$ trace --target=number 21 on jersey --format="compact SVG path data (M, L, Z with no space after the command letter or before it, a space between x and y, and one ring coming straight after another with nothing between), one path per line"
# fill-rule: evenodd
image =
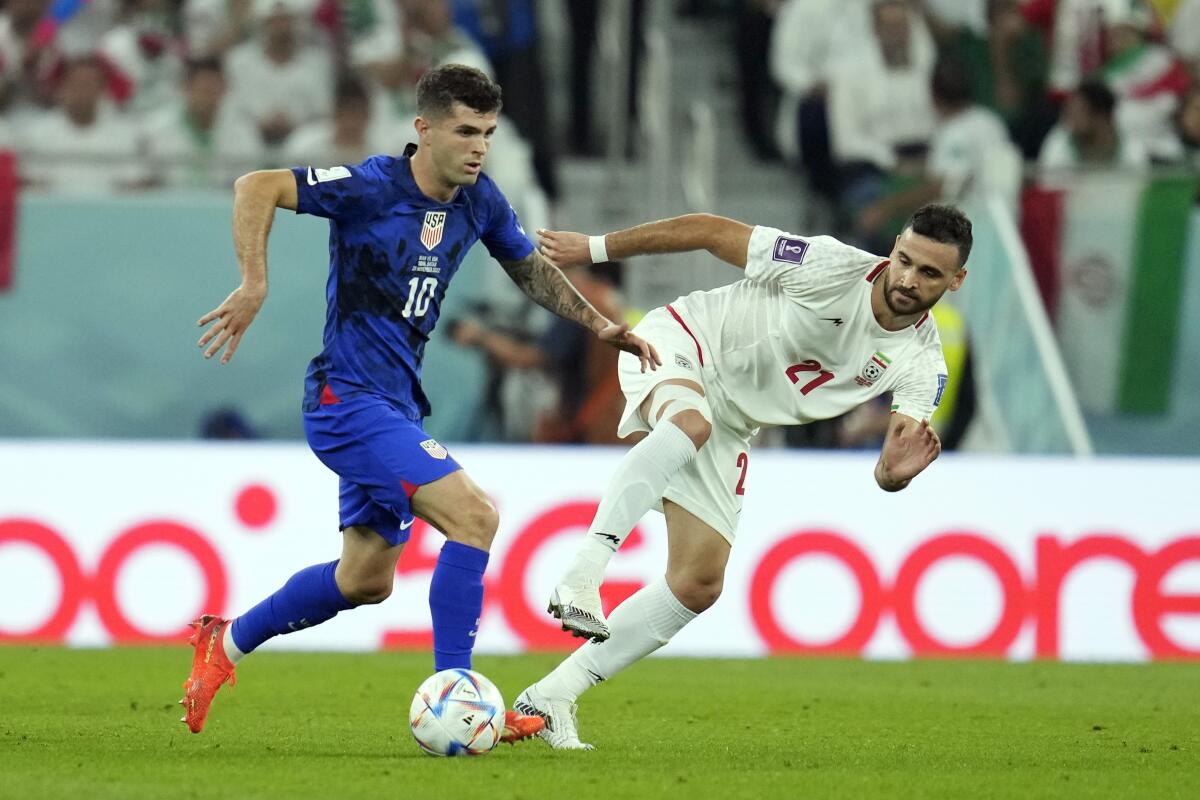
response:
M835 377L834 373L823 369L821 363L815 360L809 359L793 365L787 368L786 374L792 384L800 383L802 373L811 372L816 372L817 376L805 383L800 389L801 395L807 395L813 390L830 381Z
M424 316L428 310L438 283L438 279L434 277L412 277L409 282L409 292L408 299L402 311L402 316L406 318Z

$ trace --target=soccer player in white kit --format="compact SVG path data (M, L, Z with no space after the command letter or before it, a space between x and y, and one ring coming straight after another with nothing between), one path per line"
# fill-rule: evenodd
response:
M623 457L573 563L553 591L549 608L565 629L591 640L516 699L514 709L546 719L542 737L554 748L591 749L577 735L575 701L584 691L661 647L718 598L741 507L752 436L764 425L796 425L838 416L881 394L891 392L893 416L873 476L884 491L900 491L940 454L940 442L927 421L939 403L948 376L931 308L946 293L962 286L972 242L971 222L954 207L928 204L912 215L886 260L826 236L805 237L706 214L694 214L647 224L601 236L539 230L541 252L559 267L646 254L705 250L747 273L744 280L709 291L696 291L648 314L633 331L656 346L664 362L656 372L642 373L637 357L622 352L617 369L627 402L618 433L650 432ZM666 576L644 587L604 617L598 592L608 561L640 518L653 507L664 511L669 536Z

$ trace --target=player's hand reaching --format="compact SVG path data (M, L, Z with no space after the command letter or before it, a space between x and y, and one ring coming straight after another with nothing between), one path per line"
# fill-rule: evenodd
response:
M876 478L882 488L889 491L896 491L904 487L938 457L941 451L940 439L927 420L917 421L903 415L895 415L896 421L885 440L876 471Z
M539 250L544 257L560 269L592 263L588 236L574 232L553 231L544 229L538 229L537 233L539 237Z
M641 371L645 372L648 366L651 370L656 370L662 363L661 359L653 346L638 336L629 331L629 325L624 323L619 325L610 323L607 327L600 330L597 334L600 340L620 349L638 356L641 363Z
M211 322L214 323L202 336L198 342L198 347L203 348L208 346L204 353L206 359L210 358L225 347L220 363L227 364L236 352L242 337L264 302L266 295L266 288L258 289L242 284L230 294L220 306L201 317L197 323L201 328Z

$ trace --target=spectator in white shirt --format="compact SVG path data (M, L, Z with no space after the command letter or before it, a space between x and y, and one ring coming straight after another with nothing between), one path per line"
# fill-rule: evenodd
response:
M184 0L181 12L184 40L188 54L193 59L222 58L228 50L242 39L251 25L252 0Z
M97 52L109 68L110 90L114 92L123 109L139 118L175 99L185 70L181 43L173 31L166 0L126 0L120 22L101 38Z
M1100 80L1089 80L1081 84L1065 101L1061 121L1048 135L1039 155L1038 166L1044 171L1069 170L1083 168L1144 167L1149 163L1149 156L1143 147L1135 140L1120 136L1114 118L1116 99L1111 89Z
M387 126L374 118L370 96L361 80L349 73L338 80L335 90L334 111L331 119L312 122L296 130L284 144L283 161L292 165L348 165L358 163L371 155L397 150L395 141L389 141Z
M866 240L891 238L911 213L925 204L939 200L960 204L978 204L995 194L1015 209L1022 174L1022 161L1003 121L994 111L973 103L969 75L960 62L944 59L938 63L931 82L932 96L939 123L931 142L923 180L910 188L885 196L866 208L857 219L858 235ZM896 230L887 229L889 221Z
M407 130L415 111L415 86L420 77L429 70L447 63L457 63L473 67L493 77L493 69L482 49L462 30L453 24L452 10L447 0L397 0L401 13L396 19L397 30L392 31L382 28L366 42L352 50L355 66L363 70L374 85L377 107Z
M12 114L33 110L37 97L35 85L37 53L32 50L33 35L38 23L49 4L49 0L9 0L0 16L0 113Z
M256 132L246 119L233 113L224 101L226 86L220 64L215 58L188 63L183 98L170 103L150 117L143 129L147 159L156 183L174 188L214 188L230 186L239 175L263 166L264 157Z
M1105 35L1105 21L1112 11L1130 7L1132 0L1056 0L1054 18L1050 71L1050 88L1059 97L1074 90L1084 78L1100 68L1106 58Z
M776 143L785 157L802 165L811 187L831 200L837 190L837 173L830 150L828 126L827 91L829 77L836 69L837 57L847 51L838 35L851 26L844 24L845 16L836 13L841 0L788 0L779 9L772 27L769 51L769 64L772 77L782 91L775 132ZM861 5L864 0L849 0Z
M1155 24L1152 12L1145 5L1134 5L1119 13L1110 16L1106 30L1109 55L1100 73L1117 98L1115 117L1117 127L1122 139L1136 140L1150 155L1153 160L1166 162L1178 159L1183 154L1174 130L1173 120L1182 96L1193 80L1176 54L1167 47L1150 40Z
M309 41L311 0L255 0L254 15L257 26L256 37L230 50L224 63L229 89L229 101L233 108L250 120L258 130L263 144L272 148L280 145L298 125L329 116L332 105L332 61L328 54Z
M918 31L925 31L923 21L905 0L875 0L872 6L872 35L852 65L846 63L831 77L829 93L829 116L832 151L841 172L840 205L852 218L886 191L891 175L919 173L934 124L934 114L929 82L933 67L933 47L924 48Z
M22 180L28 187L62 193L94 194L141 188L147 186L147 172L139 152L137 132L133 125L112 108L105 98L105 72L96 58L84 58L67 63L57 94L58 108L39 115L24 126L16 139Z

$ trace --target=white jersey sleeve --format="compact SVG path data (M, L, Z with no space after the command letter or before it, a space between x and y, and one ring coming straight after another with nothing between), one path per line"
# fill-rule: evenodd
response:
M774 282L781 286L786 293L800 299L817 296L827 290L840 288L850 281L861 280L870 267L880 262L881 258L846 244L830 236L801 237L775 228L756 226L751 233L745 270L748 280L761 283Z
M929 420L940 402L946 386L948 371L941 351L940 342L935 339L932 343L928 344L898 381L893 390L891 410L918 420Z

